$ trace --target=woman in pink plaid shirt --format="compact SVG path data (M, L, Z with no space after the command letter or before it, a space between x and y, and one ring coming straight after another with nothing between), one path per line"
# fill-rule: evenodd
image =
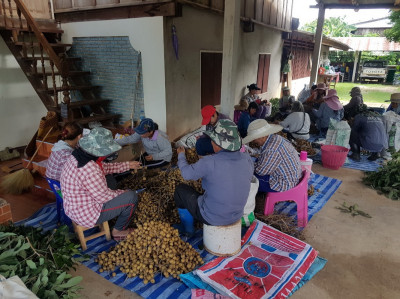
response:
M105 158L121 149L121 146L116 143L113 139L111 131L104 128L99 127L93 129L89 134L81 138L78 143L79 147L73 151L71 156L65 164L61 176L61 186L64 202L64 211L69 218L78 224L85 227L91 227L109 220L113 218L118 217L115 225L112 231L112 236L117 240L123 240L129 234L131 230L127 228L134 215L138 199L135 191L127 190L113 190L107 187L105 175L115 173L120 173L125 172L131 169L137 169L141 167L139 162L133 161L118 163L104 163Z

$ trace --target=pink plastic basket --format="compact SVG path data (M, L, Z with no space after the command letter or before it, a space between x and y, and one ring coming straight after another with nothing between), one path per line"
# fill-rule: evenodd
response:
M334 145L323 145L321 148L322 163L323 167L336 170L340 168L345 162L349 150L345 147Z

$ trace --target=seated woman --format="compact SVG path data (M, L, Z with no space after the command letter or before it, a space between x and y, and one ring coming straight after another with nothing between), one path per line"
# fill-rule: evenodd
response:
M83 129L81 125L75 122L69 122L64 125L61 135L61 140L54 144L49 158L47 162L46 171L45 175L49 178L60 182L61 172L65 163L68 159L78 143L79 139L82 137Z
M400 104L399 106L400 100L400 93L394 93L392 94L391 95L391 99L385 102L391 101L389 102L391 102L386 111L393 111L398 114L400 114Z
M143 166L147 166L147 168L156 168L161 167L167 165L171 161L172 155L172 147L167 135L163 131L158 130L158 125L152 121L154 120L145 117L135 129L135 134L116 140L117 143L122 146L124 145L137 143L141 141L146 152L140 157L140 161Z
M242 111L247 110L251 102L255 102L258 104L258 108L256 114L256 118L264 118L270 115L271 113L271 104L266 100L261 100L258 95L257 92L261 89L254 83L247 86L249 90L249 92L240 99L239 105L235 105L235 110L240 110Z
M304 109L302 103L297 101L292 104L292 112L288 115L284 121L280 122L280 124L283 128L284 132L288 133L288 137L302 139L306 140L310 138L309 134L310 126L310 119L309 114L304 112Z
M250 123L256 119L255 115L258 108L258 106L255 102L251 102L247 110L242 113L237 124L239 133L242 138L246 137L247 135L247 130Z
M363 103L363 97L361 93L361 89L358 87L353 87L350 92L351 99L350 100L348 104L344 106L344 115L347 120L354 117L357 113L358 109Z
M342 120L344 114L344 110L342 105L339 100L336 90L330 89L328 92L327 96L324 97L325 102L321 104L319 110L313 109L313 113L316 118L316 125L320 132L320 137L325 138L328 130L329 124L331 119L338 121Z
M296 150L290 142L275 133L282 130L281 125L271 125L266 121L261 118L250 123L248 130L248 135L243 139L243 143L248 143L252 141L256 144L261 147L260 155L255 163L254 172L259 181L259 191L264 192L279 192L286 191L296 186L299 182L302 174L299 156Z
M380 157L379 153L388 146L388 138L382 118L382 117L378 112L369 111L367 105L361 105L356 111L356 115L351 130L350 141L349 141L352 153L349 157L353 160L358 162L361 160L360 155L360 147L372 153L367 160L374 161Z
M133 161L118 163L104 163L105 158L121 149L121 146L116 143L113 139L111 131L101 127L96 127L87 135L81 138L78 143L79 147L73 151L71 156L66 162L62 172L60 181L63 198L64 211L69 218L79 225L86 227L91 227L109 220L118 217L112 232L113 239L120 240L126 238L130 231L127 227L134 215L138 199L137 198L136 192L128 190L111 190L107 186L105 175L113 173L121 173L133 169L140 169L140 162Z

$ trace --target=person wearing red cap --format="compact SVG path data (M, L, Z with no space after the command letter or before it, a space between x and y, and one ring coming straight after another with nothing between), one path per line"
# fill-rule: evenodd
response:
M202 125L206 125L206 131L211 131L220 119L230 119L229 117L216 111L215 107L211 105L207 105L202 108L201 112L202 116ZM203 156L214 153L213 146L212 148L211 139L207 135L203 134L196 142L196 151L199 156Z

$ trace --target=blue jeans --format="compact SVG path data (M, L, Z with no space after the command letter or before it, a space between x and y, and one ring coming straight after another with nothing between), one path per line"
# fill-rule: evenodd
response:
M259 186L258 191L263 192L279 192L272 189L271 188L269 182L270 177L269 175L261 176L257 174L255 174L255 175L259 181Z
M199 156L205 156L210 154L214 154L214 151L212 146L210 136L209 138L206 134L204 137L204 135L198 139L196 143L196 151Z

